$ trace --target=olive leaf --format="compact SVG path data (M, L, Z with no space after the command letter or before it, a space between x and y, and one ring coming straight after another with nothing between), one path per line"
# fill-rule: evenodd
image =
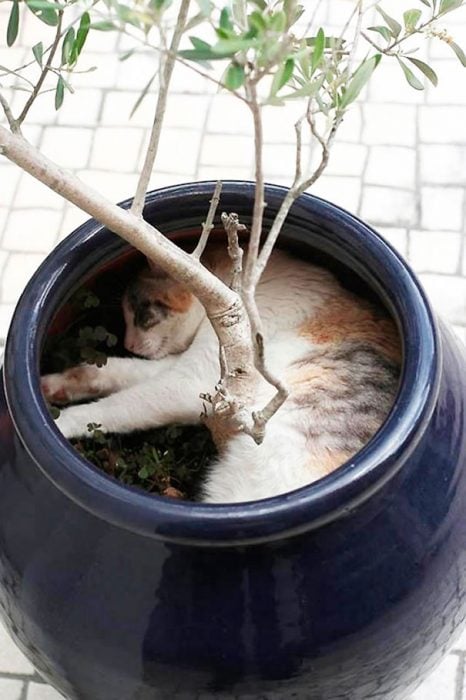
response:
M7 44L10 48L14 44L18 35L19 27L19 4L18 0L14 0L12 6L9 18L7 29Z
M398 57L397 57L400 65L402 69L407 81L414 89L419 90L424 90L424 86L422 82L418 79L408 66Z
M434 86L438 86L438 77L434 70L426 63L419 59L410 57L406 57L409 61L415 65L429 80Z
M363 61L355 72L346 89L342 97L339 105L341 109L346 109L350 103L356 99L368 81L381 59L381 54L377 54Z
M402 28L400 24L396 20L386 13L383 9L376 5L376 9L383 18L393 34L394 38L398 38L398 37L401 32Z

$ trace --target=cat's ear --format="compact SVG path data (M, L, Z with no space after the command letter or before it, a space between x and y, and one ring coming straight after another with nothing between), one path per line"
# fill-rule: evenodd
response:
M160 278L168 277L167 273L156 263L150 259L151 258L146 257L146 261L152 274L157 277Z

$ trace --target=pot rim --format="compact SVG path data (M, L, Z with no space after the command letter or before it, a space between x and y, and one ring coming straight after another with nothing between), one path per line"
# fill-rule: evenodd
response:
M320 527L347 514L381 488L399 469L418 443L431 416L437 396L440 371L440 347L436 322L424 293L409 267L389 244L367 225L341 208L306 192L292 208L319 217L319 221L336 221L351 235L352 249L371 255L382 271L379 281L390 299L404 345L404 360L399 391L390 415L377 433L362 450L333 473L293 492L259 501L218 505L177 501L153 495L118 482L82 458L61 434L50 415L40 389L39 366L42 343L50 321L60 304L60 292L70 288L73 262L80 259L96 235L105 235L112 241L95 252L87 269L94 268L109 258L109 248L122 248L121 240L91 218L65 239L45 260L28 284L17 306L10 328L5 351L4 380L8 407L16 429L31 457L45 475L69 498L99 518L134 532L168 541L209 546L248 544L278 539ZM215 183L205 182L172 186L147 194L146 206L179 206L179 202L201 197L208 201ZM225 180L222 191L232 197L252 200L255 183ZM267 185L267 199L272 209L283 199L286 188ZM126 200L120 206L129 207L132 200Z

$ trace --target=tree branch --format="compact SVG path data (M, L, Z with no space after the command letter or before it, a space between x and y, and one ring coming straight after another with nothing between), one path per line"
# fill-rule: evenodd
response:
M202 256L208 241L211 231L214 227L214 219L219 202L222 189L222 185L221 181L217 181L213 196L210 202L210 208L206 220L203 224L202 231L199 241L195 249L191 255L195 258L200 259Z
M255 170L255 195L252 222L245 267L244 282L244 288L250 291L253 287L254 271L258 257L260 243L262 231L263 218L263 214L265 206L264 196L265 190L264 184L263 163L263 130L261 110L258 100L256 85L252 81L247 87L248 99L248 103L252 113L254 126Z
M11 108L8 102L4 96L0 92L0 104L4 112L9 125L13 133L20 133L20 128L12 113Z
M163 68L160 72L161 81L153 123L150 136L149 143L131 210L137 216L142 216L145 199L157 152L167 103L168 92L180 42L186 23L190 4L190 0L182 0L169 51L165 56Z
M35 100L39 94L43 84L50 69L61 38L61 34L63 14L63 10L58 10L58 20L55 37L46 63L42 71L38 81L34 88L17 120L18 125L21 125Z
M228 253L232 263L232 280L230 286L232 290L240 294L242 289L242 267L243 251L239 243L238 232L246 230L246 226L240 223L238 215L235 213L227 214L222 212L222 222L228 237Z

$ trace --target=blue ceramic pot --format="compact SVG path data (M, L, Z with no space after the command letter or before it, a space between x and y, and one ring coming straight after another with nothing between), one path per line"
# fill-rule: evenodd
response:
M39 390L39 358L44 336L59 305L88 274L125 253L127 246L92 220L76 231L50 255L29 284L17 308L7 344L0 410L0 611L15 640L48 681L70 698L82 700L280 699L323 700L400 699L409 693L439 660L465 617L466 541L466 362L449 331L437 324L421 289L407 266L376 233L354 217L327 202L305 194L293 207L281 243L312 259L332 259L339 273L363 280L387 305L400 327L404 350L402 380L394 408L381 430L353 460L319 482L285 496L241 505L212 506L161 499L119 484L79 457L55 428ZM198 231L214 185L198 184L163 189L148 196L146 216L168 234ZM246 218L252 208L253 187L249 184L225 183L222 205ZM285 191L268 187L266 217L276 211Z

